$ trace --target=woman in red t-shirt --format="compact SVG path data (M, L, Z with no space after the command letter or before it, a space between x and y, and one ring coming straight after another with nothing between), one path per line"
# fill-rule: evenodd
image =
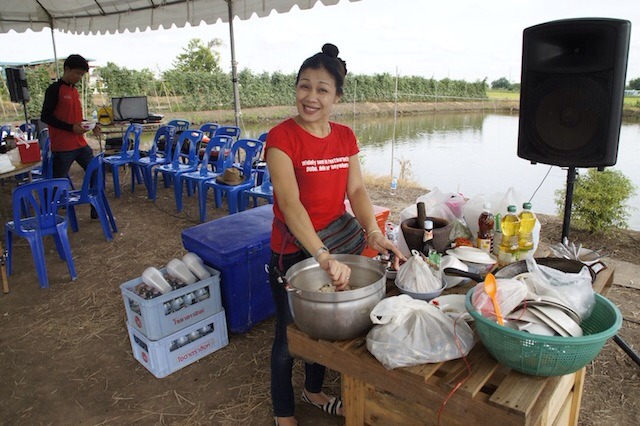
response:
M396 257L396 269L403 256L379 229L361 173L356 139L351 128L328 121L333 105L338 102L343 92L346 63L339 58L337 46L324 44L322 51L305 60L298 73L296 84L296 105L298 114L274 127L268 134L266 142L266 159L274 191L274 222L271 239L271 271L278 267L284 272L290 267L312 254L331 279L334 286L341 290L348 284L351 268L333 258L317 233L345 212L345 197L349 199L356 218L365 230L368 246L381 253L393 252ZM297 425L294 415L295 404L291 379L293 360L287 349L286 328L292 321L286 292L271 272L270 281L276 307L276 330L271 359L271 389L276 425ZM343 416L341 399L327 396L322 390L325 367L306 363L305 368L305 388L302 393L302 400L318 407L331 414ZM287 237L289 231L306 252Z

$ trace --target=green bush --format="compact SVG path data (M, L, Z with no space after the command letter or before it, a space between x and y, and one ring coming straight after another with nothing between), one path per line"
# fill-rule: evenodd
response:
M636 186L621 171L608 169L601 172L591 168L583 175L578 174L575 181L572 208L572 224L578 229L585 229L593 234L601 232L606 233L610 227L627 228L627 220L631 207L626 205L626 201L636 193ZM564 190L556 190L555 199L558 213L563 216L566 190L566 185Z

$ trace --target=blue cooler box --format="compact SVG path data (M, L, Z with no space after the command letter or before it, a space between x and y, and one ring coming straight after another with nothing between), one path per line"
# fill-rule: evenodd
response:
M270 261L270 249L269 245L273 216L272 205L265 205L210 221L187 229L182 232L182 239L185 249L198 255L209 265L221 272L221 286L222 303L226 312L228 329L234 333L243 333L249 331L253 325L271 316L275 311L267 273L264 268Z

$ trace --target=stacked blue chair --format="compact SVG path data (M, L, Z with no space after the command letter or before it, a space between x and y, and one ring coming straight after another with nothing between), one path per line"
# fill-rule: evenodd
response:
M206 214L206 191L205 182L214 179L222 173L227 164L227 154L226 150L230 143L230 138L226 136L214 136L207 144L198 170L181 174L181 180L185 182L187 187L195 185L197 189L200 221L204 222ZM215 157L215 161L206 162L205 159L213 157L209 154L214 151L218 153Z
M273 204L273 186L271 182L269 173L268 168L265 168L263 174L261 183L251 188L244 190L243 203L240 210L244 210L248 205L250 197L253 201L253 207L256 207L258 204L258 198L262 198L266 199L269 204Z
M104 158L103 163L110 166L112 172L114 188L116 198L119 198L121 193L120 191L119 174L118 170L120 166L132 165L131 173L136 175L139 182L141 182L139 175L139 171L135 164L140 157L139 144L140 146L140 138L143 128L140 124L133 123L129 125L124 134L120 153L113 155ZM130 189L134 190L133 182Z
M175 138L176 129L174 126L166 125L158 128L155 134L151 147L147 153L146 157L141 156L136 160L132 162L142 174L147 191L149 200L153 198L155 192L152 174L152 169L156 166L167 164L171 161L172 145L171 141ZM165 177L164 182L165 187L169 187L170 183L168 177ZM162 152L158 152L160 144L165 148ZM134 185L135 177L132 173L132 189Z
M222 195L226 196L228 206L229 214L237 213L243 206L241 199L245 190L254 186L256 173L253 168L253 163L259 159L262 151L263 143L255 139L240 139L233 144L229 159L229 163L240 169L243 181L236 185L227 185L213 180L205 182L205 190L203 194L206 198L206 191L209 187L213 188L216 206L221 206Z
M67 217L57 214L59 208L66 208L68 204L68 193L70 186L69 180L64 178L45 179L27 183L16 188L13 192L12 200L13 210L13 220L5 224L7 259L7 275L11 275L12 269L13 243L13 235L26 238L30 246L39 282L40 288L45 288L49 286L45 263L43 237L47 235L52 235L60 258L66 261L70 276L73 281L77 276L74 265L67 233ZM29 215L23 215L21 207L25 207Z
M170 177L174 187L174 194L176 202L177 211L180 212L182 207L182 183L179 177L184 173L192 172L198 169L198 161L196 148L203 137L203 133L198 130L189 130L182 133L178 139L178 143L176 149L174 149L171 163L159 166L154 169L154 183L153 187L157 189L157 183L158 173ZM189 146L188 155L186 163L180 163L180 151L177 147L183 146L183 144ZM187 185L187 191L190 196L192 192L191 185ZM156 194L154 190L152 199L155 200Z
M265 132L261 134L258 138L258 140L263 141L261 142L266 143L266 140L268 133L269 132Z
M113 240L113 233L117 232L116 224L107 199L105 194L102 162L104 153L100 153L91 160L85 173L81 189L70 191L68 197L68 202L69 220L71 228L74 232L78 232L78 226L75 211L75 206L85 204L89 204L94 207L107 242Z
M29 123L24 123L19 125L19 129L26 135L27 139L27 140L31 140L35 138L36 134L36 128L35 124Z

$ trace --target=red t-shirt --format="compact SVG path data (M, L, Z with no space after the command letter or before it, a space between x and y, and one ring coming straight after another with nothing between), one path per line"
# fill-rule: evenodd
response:
M42 121L48 124L51 149L54 152L58 152L75 150L86 146L87 142L82 134L76 134L72 131L74 123L80 123L83 119L82 110L78 90L74 87L60 80L50 85L45 94L41 118Z
M269 131L266 141L266 153L270 147L278 148L291 158L300 194L300 200L307 211L316 231L322 229L345 212L344 200L346 195L349 167L349 158L359 152L355 135L350 128L330 121L331 134L324 138L315 137L303 129L292 119L288 119ZM273 224L270 246L274 252L286 254L295 252L300 249L291 242L282 249L283 233ZM279 208L277 197L274 197L274 216L284 223L284 216Z

